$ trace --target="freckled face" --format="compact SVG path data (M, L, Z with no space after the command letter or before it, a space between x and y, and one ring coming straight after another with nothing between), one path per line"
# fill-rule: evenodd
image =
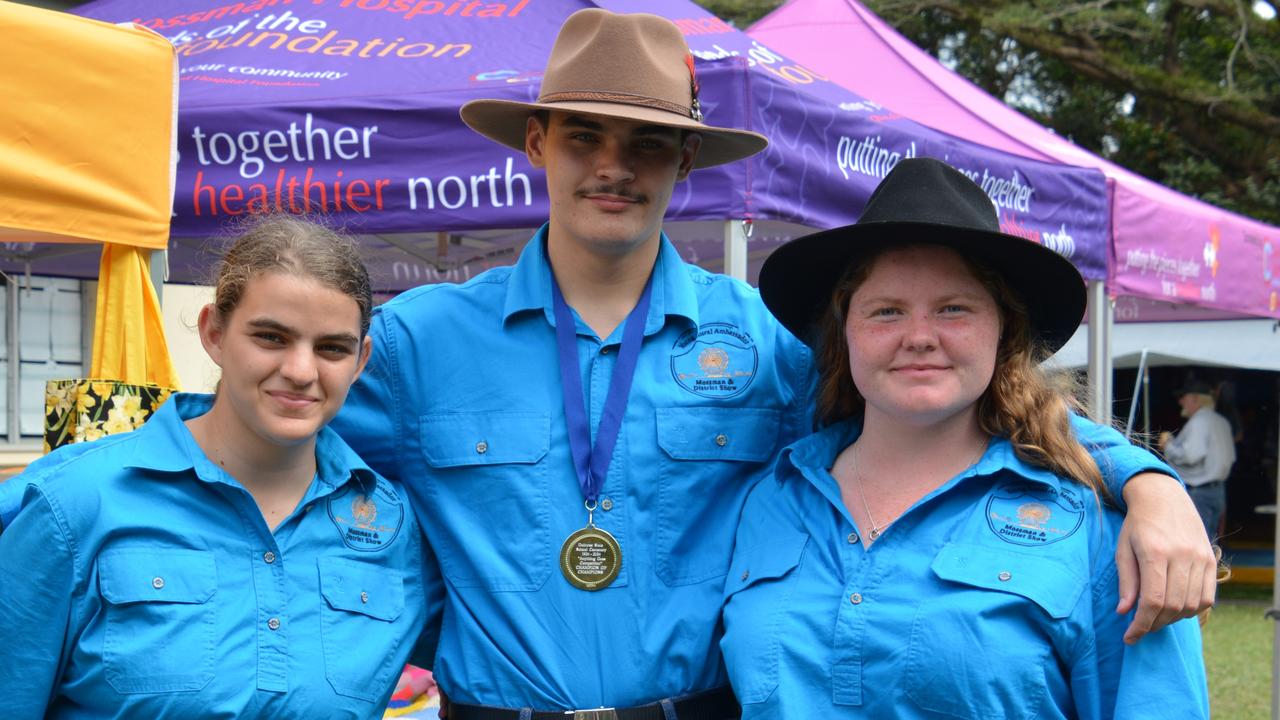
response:
M605 116L571 114L552 111L547 128L532 117L527 123L526 148L531 164L546 171L550 206L551 235L558 242L562 239L592 252L624 255L657 238L675 183L688 177L701 139L694 133L681 140L679 131L672 128Z
M247 284L241 300L228 318L220 318L210 305L200 315L200 332L207 351L223 372L214 411L223 403L245 432L244 440L284 447L312 441L321 428L335 416L367 360L372 341L360 337L360 308L354 299L311 278L273 272L256 275Z
M916 426L929 426L975 410L975 403L992 381L1000 333L1000 314L995 300L954 250L926 245L890 251L878 257L866 280L851 297L845 327L853 382L866 401L867 423L883 418Z

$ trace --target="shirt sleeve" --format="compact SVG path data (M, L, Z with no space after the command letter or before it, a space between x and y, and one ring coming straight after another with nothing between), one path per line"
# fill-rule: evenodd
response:
M1165 447L1165 455L1171 462L1185 466L1194 466L1204 461L1208 454L1210 440L1206 425L1193 416L1183 428Z
M1146 636L1134 645L1123 643L1124 632L1134 613L1122 615L1113 612L1119 598L1113 563L1109 563L1108 571L1093 583L1093 640L1095 652L1086 654L1084 663L1072 668L1072 689L1081 718L1113 718L1117 720L1141 720L1175 718L1191 720L1210 718L1208 692L1198 620L1193 618L1174 623Z
M44 496L36 488L27 491L24 505L0 539L0 627L0 668L0 696L13 717L43 717L56 694L65 663L65 647L71 613L76 568L74 548L57 514Z
M429 542L422 542L423 567L421 576L427 613L424 628L416 643L409 660L411 664L424 668L432 669L441 629L445 594L444 578L437 559Z
M20 478L13 478L6 482L0 483L0 533L11 523L21 507L23 497L26 485Z
M388 329L386 314L376 309L368 332L373 342L371 356L360 377L351 388L343 407L331 423L331 427L350 445L363 460L384 477L400 481L398 450L402 431L398 392L394 333Z
M1135 475L1145 472L1155 472L1177 478L1177 474L1166 464L1150 451L1132 444L1113 428L1095 423L1074 413L1071 417L1072 426L1079 441L1090 453L1097 464L1105 483L1119 503L1126 482Z

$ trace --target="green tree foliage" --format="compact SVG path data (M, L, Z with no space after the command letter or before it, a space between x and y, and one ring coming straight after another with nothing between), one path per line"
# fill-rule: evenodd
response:
M1280 18L1265 19L1253 10L1254 0L863 0L865 4L913 41L997 97L1077 144L1151 179L1220 206L1275 224L1280 224ZM773 3L762 0L700 0L703 5L742 28L766 14ZM892 98L874 98L892 107ZM1276 0L1263 1L1276 11Z
M693 0L710 12L740 29L744 29L783 4L782 0Z

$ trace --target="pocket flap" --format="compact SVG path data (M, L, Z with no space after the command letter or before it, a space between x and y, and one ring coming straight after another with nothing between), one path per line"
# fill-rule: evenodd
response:
M548 453L550 437L550 414L545 412L484 412L480 413L457 413L423 416L420 421L420 439L427 462L436 468L510 463L525 464L535 463Z
M735 551L726 584L725 595L731 595L759 581L782 578L798 565L810 536L804 533L786 532L771 537L767 540L741 551Z
M142 548L107 550L100 555L98 561L99 587L102 596L113 605L140 602L160 602L198 604L206 602L216 591L217 579L214 553L210 551L184 549Z
M404 606L403 576L399 571L365 562L329 557L319 557L318 562L320 577L321 594L333 609L362 614L375 619L391 622L398 618Z
M1060 619L1069 615L1088 585L1087 580L1079 575L1070 565L1054 557L983 545L949 543L936 555L931 568L940 579L989 590L1020 595L1036 603L1052 617Z
M679 407L675 408L657 408L656 413L658 443L671 458L679 460L725 460L763 462L772 456L778 440L781 411L755 408L707 407Z

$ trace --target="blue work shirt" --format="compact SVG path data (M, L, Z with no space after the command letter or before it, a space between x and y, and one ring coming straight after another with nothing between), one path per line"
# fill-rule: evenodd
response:
M377 308L372 322L373 356L333 426L378 471L403 481L419 510L432 518L425 530L449 587L434 672L443 689L457 702L549 710L634 705L726 684L716 644L719 601L739 510L751 485L766 473L783 441L806 433L809 421L810 353L769 314L753 287L684 263L664 236L653 273L652 297L629 401L593 522L613 535L622 547L621 572L610 586L592 593L570 585L558 567L561 544L588 521L567 438L544 227L529 243L515 266L494 269L462 285L435 285L412 290ZM594 434L612 376L623 328L601 339L575 315L578 363L588 418Z
M773 477L757 486L744 507L725 590L723 654L746 720L769 718L1209 718L1199 627L1195 619L1177 622L1127 647L1121 638L1131 618L1114 612L1118 597L1114 547L1123 516L1101 504L1087 488L1020 460L1007 440L993 438L979 462L911 506L866 549L828 468L861 431L857 422L845 420L784 449Z
M270 532L251 494L205 456L182 421L209 411L212 396L176 394L137 431L99 440L9 481L26 487L21 509L0 538L0 684L4 708L17 717L86 718L189 718L194 717L379 718L427 615L419 573L424 557L417 522L402 491L367 467L333 431L322 430L316 443L317 474L296 511Z
M811 431L812 355L764 308L757 291L741 282L684 263L664 235L653 272L653 292L635 377L618 442L594 520L618 540L623 555L620 575L609 587L593 593L569 585L558 568L561 543L587 520L567 438L544 227L532 238L514 267L495 268L462 285L435 285L410 291L375 310L372 326L373 356L332 426L379 472L402 481L417 507L448 587L434 671L443 689L457 702L547 710L629 706L716 687L727 682L718 648L720 602L739 514L749 488L767 474L779 449ZM577 318L577 359L590 426L598 427L623 328L602 339ZM1099 457L1119 485L1137 471L1168 468L1111 429L1081 422L1082 439L1100 444Z

